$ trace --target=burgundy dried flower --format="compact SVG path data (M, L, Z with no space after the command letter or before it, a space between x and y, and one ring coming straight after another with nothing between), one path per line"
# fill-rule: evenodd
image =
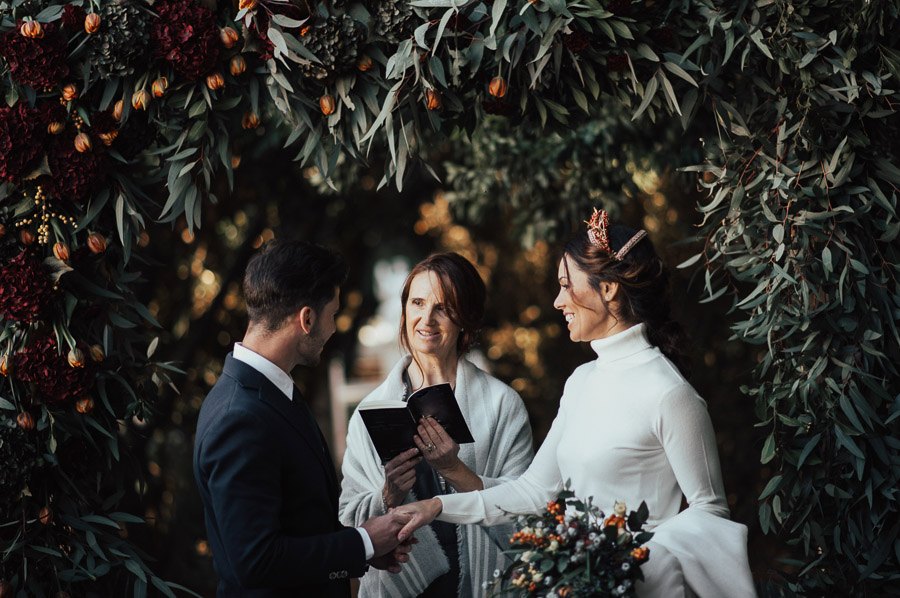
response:
M12 107L0 106L0 180L13 181L28 173L25 168L41 153L46 135L46 127L41 120L38 111L31 109L22 101Z
M0 315L5 319L27 324L40 320L50 305L53 293L53 286L49 273L38 259L24 249L0 270Z
M29 38L21 35L18 30L21 23L17 27L6 32L0 40L0 52L8 63L13 80L20 84L29 86L37 90L48 90L69 74L69 68L66 62L66 41L57 28L55 23L43 24L44 36L40 38Z
M590 37L585 32L575 29L570 34L563 36L562 40L565 47L573 53L578 54L586 50L590 47Z
M164 0L154 6L160 17L154 21L151 31L151 42L156 56L170 63L177 72L192 81L204 76L215 67L221 48L219 33L214 14L208 9L190 0Z
M64 28L71 32L78 32L83 30L86 17L86 11L80 6L70 4L66 4L63 9L61 20Z
M111 133L117 129L118 125L110 110L99 112L95 112L91 117L91 128L97 135Z
M70 134L58 135L51 143L48 152L48 164L51 174L48 186L50 192L56 197L60 199L78 202L84 199L104 183L107 173L105 155L101 151L102 142L92 143L94 150L81 153L75 149L74 135Z
M39 338L14 355L14 376L21 381L34 384L37 395L37 399L46 403L57 404L80 398L90 391L93 381L94 371L92 363L88 363L83 367L71 367L65 353L59 354L55 337L51 334Z
M624 54L616 54L607 56L607 70L610 72L623 72L627 70L629 65L627 56Z
M36 106L38 113L39 125L45 129L50 123L54 122L65 123L68 119L68 114L66 109L57 101L51 100L40 103Z

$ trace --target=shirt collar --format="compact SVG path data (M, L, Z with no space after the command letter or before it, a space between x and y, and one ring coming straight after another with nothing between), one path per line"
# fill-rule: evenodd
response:
M242 345L239 341L234 347L233 354L234 358L248 365L263 375L288 397L289 399L293 399L294 384L292 377L275 364L264 357Z
M620 360L652 347L646 336L646 326L643 322L620 332L608 337L591 341L591 346L598 356L596 362L599 366Z

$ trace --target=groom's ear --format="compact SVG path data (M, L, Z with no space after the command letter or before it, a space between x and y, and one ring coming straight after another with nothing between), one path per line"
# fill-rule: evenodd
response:
M316 320L316 312L310 306L305 306L294 315L295 322L305 334L309 335L312 331Z

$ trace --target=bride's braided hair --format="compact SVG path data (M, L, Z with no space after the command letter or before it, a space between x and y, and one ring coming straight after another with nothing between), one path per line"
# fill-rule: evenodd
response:
M614 282L619 284L618 300L620 307L612 316L630 323L645 323L649 341L663 352L685 376L689 376L689 361L685 352L686 336L681 326L672 319L668 271L647 237L634 244L620 260L614 255L639 232L635 229L614 223L607 228L609 249L594 244L587 232L578 235L565 244L563 260L568 273L568 258L572 259L580 269L587 273L591 287L599 292L601 282Z

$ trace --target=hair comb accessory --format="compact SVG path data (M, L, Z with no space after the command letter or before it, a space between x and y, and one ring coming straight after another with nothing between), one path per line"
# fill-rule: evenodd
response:
M591 243L608 253L612 253L609 243L608 236L608 213L604 210L598 210L594 208L591 218L585 222L588 228L587 233Z
M587 233L591 243L607 253L617 261L621 261L634 246L648 235L645 230L640 230L636 233L616 252L613 251L609 243L608 231L609 221L608 213L604 210L597 210L595 207L593 213L589 220L585 222L588 227Z

